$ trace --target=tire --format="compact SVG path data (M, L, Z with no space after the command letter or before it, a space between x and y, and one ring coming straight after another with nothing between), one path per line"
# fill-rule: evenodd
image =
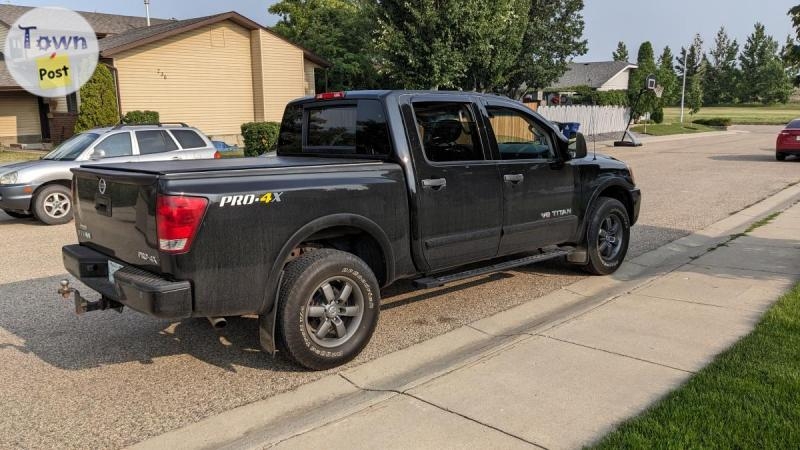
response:
M285 269L278 300L276 342L278 350L284 352L290 360L306 368L314 370L325 370L347 363L358 355L368 343L376 327L379 318L380 300L379 286L373 271L359 258L349 253L330 249L322 249L309 252L288 264Z
M785 161L786 159L786 154L780 152L776 152L775 156L777 161Z
M9 216L16 219L27 219L33 217L33 215L29 213L23 213L15 211L2 209L4 210L2 211Z
M587 230L587 248L589 263L582 268L593 275L607 275L615 272L623 262L628 250L630 235L630 223L627 211L623 204L616 199L605 197L599 197L591 213Z
M73 217L71 193L69 188L62 185L53 184L45 187L38 192L33 200L33 213L36 218L47 225L56 225L68 223Z

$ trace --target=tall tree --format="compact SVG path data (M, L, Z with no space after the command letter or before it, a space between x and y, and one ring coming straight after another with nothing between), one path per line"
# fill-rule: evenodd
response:
M106 64L99 63L92 76L80 89L80 97L81 101L79 113L74 127L75 133L98 127L113 125L119 123L120 118L114 77Z
M630 99L630 104L635 108L633 112L634 116L640 116L645 114L654 112L658 106L657 100L653 92L649 90L644 90L647 77L651 75L656 75L657 69L652 44L648 41L641 43L638 52L637 62L638 68L631 75L629 79L629 86L628 91Z
M674 69L674 56L669 46L666 46L663 51L658 60L657 77L657 81L664 89L661 100L661 106L673 105L677 100L679 85L679 81Z
M270 13L278 15L281 20L272 28L277 33L313 51L330 62L333 66L328 69L325 75L317 77L317 90L342 90L375 88L382 84L374 65L372 37L375 26L373 5L366 0L281 0L268 8Z
M703 84L704 98L704 104L715 104L732 103L737 100L737 85L740 74L737 64L737 57L739 53L739 45L735 39L731 40L723 25L716 35L714 46L710 51L706 76Z
M617 47L617 49L613 52L612 57L614 61L621 61L628 62L629 56L628 50L625 43L619 40Z
M502 92L512 97L520 98L527 91L548 87L566 72L568 63L574 57L587 53L587 41L583 38L584 22L582 12L584 5L583 0L527 0L523 2L528 6L528 22L523 38L522 49L517 58L514 71L510 74L508 84Z
M582 16L583 0L529 0L521 2L516 0L383 0L376 3L378 18L377 46L381 71L402 86L409 88L457 88L500 92L519 97L527 90L545 87L563 74L571 57L586 53L586 41L582 39L584 25Z
M778 54L778 42L771 36L767 35L763 24L756 23L754 31L747 39L740 56L742 74L739 86L739 94L742 101L751 102L760 102L766 104L778 102L787 102L791 93L792 87Z
M784 63L795 86L800 86L800 4L789 10L788 14L795 29L795 36L788 36L786 44L782 51L782 58Z

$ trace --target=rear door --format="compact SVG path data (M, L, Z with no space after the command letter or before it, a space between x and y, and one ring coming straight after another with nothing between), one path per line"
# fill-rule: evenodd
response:
M115 133L105 135L96 143L90 152L90 156L96 152L102 151L104 155L101 162L107 163L126 162L135 161L139 158L135 155L131 133L127 131L122 131Z
M413 123L406 123L412 143L417 186L416 233L421 243L421 249L430 271L440 270L494 257L497 253L502 225L502 194L500 178L496 162L491 160L487 141L476 119L477 109L469 96L422 95L411 98L413 113Z
M179 146L167 130L161 129L155 130L139 130L134 132L138 144L139 156L139 161L149 161L173 159L182 159L181 153L175 151L179 150Z
M572 239L577 229L575 171L571 163L561 152L555 135L550 127L524 106L513 105L506 102L487 100L485 104L485 116L494 157L499 160L499 171L502 178L503 206L503 235L498 253L504 255L534 250L547 246L564 243Z

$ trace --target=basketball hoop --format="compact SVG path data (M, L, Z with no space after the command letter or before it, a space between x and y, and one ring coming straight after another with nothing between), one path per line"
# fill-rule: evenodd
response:
M657 98L662 98L663 93L664 91L664 87L660 85L657 85L653 90L654 93Z

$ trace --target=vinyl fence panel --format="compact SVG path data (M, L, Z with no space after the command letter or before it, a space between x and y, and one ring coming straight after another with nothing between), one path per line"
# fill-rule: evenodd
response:
M593 135L605 133L620 132L626 128L630 115L630 109L621 107L607 106L575 105L570 105L566 106L541 106L536 111L549 120L557 122L577 122L581 124L579 131L585 135Z

